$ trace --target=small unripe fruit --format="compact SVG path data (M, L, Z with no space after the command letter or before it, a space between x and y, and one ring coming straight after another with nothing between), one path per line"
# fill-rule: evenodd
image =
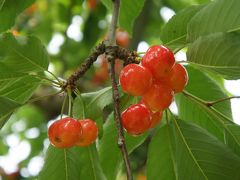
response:
M98 128L96 124L93 120L89 119L83 119L85 120L80 120L79 123L81 124L82 130L82 134L78 140L76 144L77 146L81 146L82 147L91 145L97 138L98 134Z
M60 148L65 148L72 147L78 140L82 133L82 128L78 121L70 117L67 117L56 121L52 124L51 125L48 130L48 136L50 141L53 146Z
M135 104L126 109L121 115L121 121L124 128L129 134L134 135L138 135L143 133L149 129L151 122L151 112L145 105L141 104Z
M188 74L185 68L185 67L180 64L175 64L172 69L171 71L168 80L169 78L169 83L172 88L173 89L175 93L182 92L188 81Z
M142 65L147 68L152 72L154 78L156 79L160 79L163 77L167 76L175 63L175 60L174 55L172 51L166 47L161 45L154 45L149 48L144 56L142 61Z
M158 111L163 110L167 108L168 108L171 103L173 99L174 93L172 89L167 85L159 83L154 83L148 91L144 94L143 99L144 104L153 111Z
M150 71L146 68L136 64L129 64L123 68L120 74L119 80L122 87L122 89L124 92L134 96L140 96L142 95L148 90L152 83L152 75Z

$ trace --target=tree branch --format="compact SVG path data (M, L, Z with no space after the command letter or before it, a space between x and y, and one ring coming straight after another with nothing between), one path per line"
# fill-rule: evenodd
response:
M66 86L70 86L72 90L75 89L75 85L77 80L84 75L87 71L97 59L97 57L105 52L105 47L104 43L100 43L93 51L89 56L73 74L68 78L66 83L64 84L62 88L65 90L68 87Z
M112 20L111 24L109 28L109 33L106 50L107 57L109 62L110 62L111 68L110 73L112 84L112 93L114 104L114 111L115 119L117 127L118 135L118 145L121 151L123 158L126 170L128 180L133 180L133 178L131 170L130 163L124 137L124 131L121 122L120 105L119 107L120 101L120 100L118 88L115 75L115 61L117 54L117 50L119 49L116 45L115 47L116 41L115 33L118 19L118 18L120 6L120 0L113 0Z

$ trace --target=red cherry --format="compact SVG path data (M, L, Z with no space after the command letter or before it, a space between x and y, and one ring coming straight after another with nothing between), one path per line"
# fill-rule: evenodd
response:
M53 145L56 147L61 148L65 148L73 146L76 143L80 136L82 132L82 128L78 121L70 117L67 117L56 121L52 124L51 125L48 130L48 136L51 143Z
M142 104L135 104L126 109L121 115L121 121L124 128L129 134L134 135L138 135L145 132L145 131L149 129L151 122L151 112L147 107Z
M151 116L152 114L152 118L150 128L152 128L156 127L156 126L161 120L163 114L162 111L155 111L157 112L152 112Z
M119 80L122 87L122 90L127 93L134 96L140 96L142 95L148 90L152 83L152 75L150 71L146 68L136 64L129 64L123 68L120 74Z
M144 94L143 99L144 104L148 107L153 111L157 111L166 109L167 108L168 108L171 103L173 99L174 92L173 91L170 87L170 86L160 83L154 83L148 91Z
M174 55L170 49L161 45L154 45L149 48L144 56L142 61L142 65L147 68L151 71L154 77L154 78L159 79L165 76L167 76L171 69L175 63L175 60Z
M169 76L169 83L171 86L175 93L182 92L182 91L186 85L188 81L188 75L187 71L184 66L183 66L180 64L175 64L172 69Z
M88 9L95 10L97 6L97 0L87 0L87 6L90 8Z
M82 134L78 140L76 144L78 146L85 147L83 146L88 146L94 142L97 138L98 134L98 128L96 124L93 120L89 119L83 119L85 120L80 120L79 123L81 124L82 128Z
M118 29L116 32L116 43L120 46L125 48L126 47L129 45L129 38L130 40L128 32L124 31L125 30Z
M151 121L150 128L154 128L161 120L163 113L164 112L160 111L153 112L149 109L151 112L151 117L152 117ZM143 99L141 99L139 103L142 104L147 107L144 103Z

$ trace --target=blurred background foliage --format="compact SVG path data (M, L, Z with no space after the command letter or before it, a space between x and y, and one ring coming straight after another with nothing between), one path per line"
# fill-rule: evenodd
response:
M47 48L50 56L50 71L54 72L58 77L67 78L84 60L88 55L93 47L105 39L107 32L107 28L111 18L111 15L99 0L37 0L34 4L19 15L14 26L10 31L15 35L33 35L41 39ZM47 139L47 123L52 120L56 119L60 113L63 97L50 97L39 102L20 108L11 118L0 132L0 180L6 180L29 179L35 179L39 172L43 164L43 156L49 143ZM150 44L161 44L160 32L162 27L170 17L179 11L188 6L207 2L209 0L146 0L145 5L141 13L136 20L133 29L132 37L129 36L129 42L123 44L119 44L132 50L138 50L143 49ZM110 84L108 76L108 66L105 57L101 56L91 69L80 81L79 86L82 92L88 92L100 89ZM146 161L146 149L147 141L134 151L130 156L133 168L138 180L146 179L144 173L144 169ZM48 94L55 90L48 87L42 87L33 95L36 97ZM117 62L117 71L119 72L122 66L120 61Z

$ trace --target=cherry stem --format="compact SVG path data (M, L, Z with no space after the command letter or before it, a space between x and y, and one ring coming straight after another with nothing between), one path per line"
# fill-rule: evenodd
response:
M85 105L80 91L78 91L80 90L76 88L74 91L74 92L77 96L77 97L81 99L81 101L83 104L83 112L82 110L83 113L81 118L84 119L86 118L86 111L85 113L86 109L85 111Z
M39 78L47 81L59 87L62 86L60 85L62 84L57 81L55 81L46 77L39 75L33 75Z
M64 112L64 111L67 99L68 96L65 94L65 95L62 106L61 111L60 118L61 120Z
M60 90L60 91L50 94L45 95L40 97L34 98L28 101L27 104L29 103L33 103L47 97L53 96L59 94L63 92L63 90Z
M110 73L112 84L112 93L114 104L114 110L115 120L117 128L118 134L118 145L122 154L126 171L128 180L133 180L133 177L131 169L130 164L128 153L125 142L124 133L124 131L121 123L120 104L120 97L118 89L118 87L115 75L115 65L116 53L115 55L113 49L115 46L116 42L116 38L115 34L118 20L120 5L120 0L113 0L112 16L112 20L109 29L109 35L107 44L108 46L106 50L107 58L110 63L111 67Z
M68 105L68 116L71 117L72 117L72 96L71 92L72 94L70 87L68 90L67 88L68 100L69 100Z
M61 83L61 82L57 76L53 73L48 70L45 71L47 72L55 78L60 85Z

